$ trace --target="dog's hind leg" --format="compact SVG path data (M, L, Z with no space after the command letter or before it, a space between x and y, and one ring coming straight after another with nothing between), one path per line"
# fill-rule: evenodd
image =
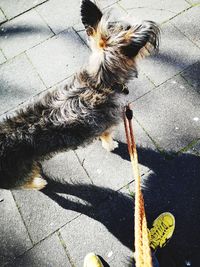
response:
M103 148L104 148L108 151L112 151L116 148L118 147L118 142L113 140L112 134L110 130L108 130L104 132L100 137L100 140L101 138Z
M42 178L41 173L41 169L37 163L35 163L34 162L33 167L28 177L28 180L19 188L26 189L31 189L40 190L44 188L47 184L46 180Z

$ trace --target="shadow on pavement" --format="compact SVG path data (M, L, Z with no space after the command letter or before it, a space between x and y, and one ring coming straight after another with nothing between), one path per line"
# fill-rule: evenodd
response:
M170 160L165 160L161 154L150 149L139 147L138 150L140 164L147 166L151 170L147 175L143 176L143 188L149 227L153 220L161 213L167 211L172 212L176 219L176 229L172 239L167 246L158 252L158 256L160 260L161 267L186 266L185 261L190 260L193 266L198 266L198 255L200 247L200 158L194 155L188 154L183 154ZM43 192L49 197L55 201L65 209L71 209L84 214L100 222L124 245L132 249L133 239L133 199L128 195L108 188L104 188L93 185L79 184L68 184L48 179L49 185ZM69 201L59 195L59 193L70 194L78 197L87 202L87 204L78 203ZM115 153L119 154L123 159L128 160L125 144L121 143L119 148Z

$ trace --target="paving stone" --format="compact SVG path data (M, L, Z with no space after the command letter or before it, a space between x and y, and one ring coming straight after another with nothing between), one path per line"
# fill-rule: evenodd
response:
M87 209L86 203L92 201L93 205L98 205L94 203L99 203L100 198L105 198L105 195L101 192L97 194L95 189L94 190L90 188L91 184L87 176L74 153L70 151L66 153L61 153L50 160L43 163L43 170L48 181L47 189L42 192L31 190L13 190L13 191L17 204L21 211L21 213L26 224L33 241L38 242L70 221L77 217L81 211ZM95 197L96 193L99 198Z
M84 149L80 149L77 151L78 155L83 163L84 167L87 171L95 185L102 186L108 186L113 189L117 190L129 182L133 179L130 162L127 160L123 160L122 156L112 153L106 152L101 146L100 141L91 145Z
M78 31L77 33L79 36L84 42L88 47L89 45L88 44L88 40L87 35L85 31L86 30L80 30L82 31Z
M120 3L119 4L128 10L136 8L148 8L149 10L149 14L150 14L152 9L155 10L153 9L168 11L172 12L175 14L176 14L184 10L189 7L189 5L186 1L178 0L175 2L172 0L167 1L163 0L159 1L160 0L150 0L152 1L144 0L138 0L134 1L130 0L122 0L118 2Z
M8 19L12 18L34 7L41 3L45 2L46 0L10 0L1 0L0 7L4 12L4 13Z
M189 84L193 86L197 91L198 92L200 93L200 75L199 77L200 69L200 64L198 61L197 63L187 69L188 70L183 71L181 75L187 80Z
M182 32L191 40L195 43L200 47L200 31L199 22L200 6L195 6L185 12L174 18L171 22Z
M10 191L0 189L0 220L1 224L0 231L1 240L0 247L0 265L3 266L15 257L23 253L32 247L32 245L25 227L23 223L20 215L12 195Z
M76 24L80 21L80 1L78 0L69 1L63 0L51 0L36 8L39 13L44 19L53 31L57 34L62 31Z
M170 151L178 151L193 141L199 138L200 120L196 119L200 117L199 104L200 96L196 90L189 86L185 80L179 76L168 81L159 87L138 100L134 104L134 114L143 127L158 145Z
M61 244L57 234L54 234L40 243L38 244L26 253L21 257L17 258L10 266L15 267L13 266L24 267L30 266L33 267L56 267L61 266L66 267L70 267L71 265L67 257L63 247Z
M111 6L120 0L96 0L94 1L100 9L103 9Z
M168 10L153 8L153 6L150 7L152 8L146 7L141 7L135 8L128 10L128 12L129 16L133 18L137 21L146 20L150 20L154 21L159 24L163 23L163 22L167 21L176 15L175 13L169 10Z
M83 215L71 222L63 228L61 230L61 235L65 242L67 248L73 261L77 267L83 266L83 260L86 254L92 251L99 255L111 266L125 266L132 254L133 238L133 233L132 229L133 223L133 204L132 199L127 195L115 192L113 196L107 201L100 206L98 211L94 213Z
M74 72L79 70L82 65L87 63L88 60L89 50L87 47L75 32L71 29L65 31L36 47L26 52L27 53L33 64L48 87L49 87L63 80L73 74Z
M160 49L159 53L155 56L150 57L145 60L141 61L141 68L153 82L157 85L159 85L186 68L195 63L200 59L200 50L190 41L176 28L170 23L166 23L162 28L161 35L161 42Z
M50 92L56 89L55 88L55 87L51 87L51 88L46 89L42 91L35 95L31 96L32 97L28 99L18 105L13 108L10 109L4 113L0 115L0 123L3 119L4 121L5 116L15 116L19 109L26 108L28 106L33 104L33 102L35 102L42 98L43 97L48 93L46 92ZM65 84L69 82L70 78L68 78L57 84L56 85L56 88L62 88Z
M139 72L138 78L136 78L132 80L131 79L127 85L129 90L129 95L127 96L128 100L132 102L141 97L145 94L149 92L153 89L155 88L155 87L151 81L144 75L141 72L140 74L140 69Z
M0 24L7 20L1 9L0 10Z
M6 60L6 59L2 52L1 51L0 49L0 64L4 63Z
M36 94L45 89L44 85L39 78L36 72L24 54L23 54L5 63L0 66L0 80L1 84L0 95L1 95L0 100L0 113L5 112L15 107L22 102L29 98L33 95Z
M46 24L42 20L35 10L32 10L8 22L3 24L0 28L0 46L7 58L11 58L38 44L52 36L53 34Z
M133 176L130 161L125 138L124 127L122 123L116 130L115 139L119 141L119 147L113 153L105 151L102 147L100 141L97 141L90 145L85 148L81 148L76 151L84 167L87 171L94 184L98 186L103 186L107 188L108 184L111 189L117 190L119 189L133 180ZM154 145L139 126L135 122L134 124L136 140L139 147L151 147L155 149ZM142 174L148 171L146 167L141 165L140 168Z

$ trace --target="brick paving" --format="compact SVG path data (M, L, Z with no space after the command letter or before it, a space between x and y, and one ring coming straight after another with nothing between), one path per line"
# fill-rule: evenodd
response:
M126 0L97 0L102 9L113 8L116 15L126 16L127 14L138 19L150 19L160 23L162 34L159 54L140 63L140 76L129 83L130 94L127 99L134 104L134 122L140 165L144 186L144 194L149 225L162 211L171 211L176 219L176 228L174 236L167 246L158 253L161 267L199 266L200 234L200 84L200 0L180 0L174 1L142 0L138 1ZM119 142L119 148L112 153L105 152L98 140L87 147L65 153L61 153L49 160L42 163L44 172L50 185L43 192L12 190L14 191L0 190L0 266L28 266L32 267L57 266L82 267L85 254L92 251L100 254L109 265L117 267L125 266L132 254L133 238L133 198L134 182L126 149L123 125L119 125L115 137ZM79 18L80 0L0 0L0 119L10 114L42 93L66 82L86 61L90 52L86 42L86 36Z

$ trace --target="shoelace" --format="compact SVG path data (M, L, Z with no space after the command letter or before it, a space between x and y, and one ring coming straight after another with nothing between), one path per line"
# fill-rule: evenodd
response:
M150 234L150 244L151 248L156 249L159 245L159 247L163 247L165 245L169 238L167 237L168 233L171 229L173 226L174 225L169 225L165 224L163 221L158 224L160 225L156 225L151 229Z

